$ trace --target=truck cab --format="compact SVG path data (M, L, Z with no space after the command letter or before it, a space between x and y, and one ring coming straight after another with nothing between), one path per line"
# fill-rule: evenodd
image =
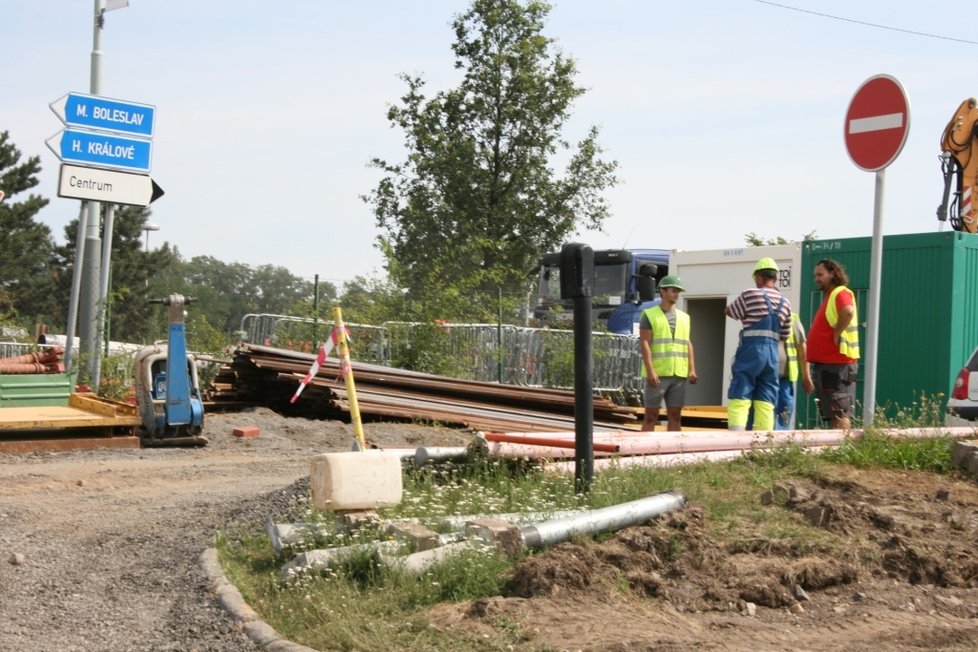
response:
M639 304L653 300L657 281L668 273L669 251L657 249L635 249L631 250L594 250L594 274L592 288L592 320L594 324L606 326L613 312L629 303ZM547 254L541 257L538 269L538 291L533 316L538 323L569 326L572 319L572 301L560 299L560 252Z

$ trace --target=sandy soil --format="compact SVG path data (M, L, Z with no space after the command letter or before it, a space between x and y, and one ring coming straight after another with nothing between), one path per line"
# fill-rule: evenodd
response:
M695 502L649 526L627 528L603 541L565 543L517 565L514 595L434 608L431 616L437 626L478 632L497 627L519 628L525 650L971 650L978 649L978 491L974 482L917 474L851 471L818 485L806 481L773 488L769 509L787 510L791 519L813 523L848 543L843 554L827 547L796 550L760 537L730 547L707 536L707 516ZM199 558L216 531L259 523L286 511L314 453L351 448L352 429L342 423L283 418L263 408L236 414L208 414L205 428L211 444L205 449L104 450L0 456L0 650L257 650L219 605L202 572ZM465 445L472 435L463 431L410 424L366 424L367 440L384 446ZM258 426L263 432L258 439L237 439L230 432L240 426Z

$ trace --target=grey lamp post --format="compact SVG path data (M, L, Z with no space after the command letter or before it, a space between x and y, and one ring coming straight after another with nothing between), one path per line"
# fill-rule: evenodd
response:
M150 232L160 230L160 226L154 223L148 222L143 224L142 228L146 233L145 250L148 254L149 248L149 238Z

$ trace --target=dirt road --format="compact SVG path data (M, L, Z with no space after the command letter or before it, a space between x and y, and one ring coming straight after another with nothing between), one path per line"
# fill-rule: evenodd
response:
M515 567L514 595L436 607L431 615L436 626L478 632L503 624L521 631L525 650L844 650L848 652L892 650L978 650L978 490L974 482L920 474L847 470L836 478L794 482L772 508L790 510L792 519L816 524L846 546L794 549L759 535L733 545L711 538L705 511L695 503L648 526L628 528L598 543L575 540L523 561ZM200 555L217 532L286 512L291 484L308 474L308 458L321 451L349 449L353 439L351 428L340 423L287 419L262 408L248 413L207 415L207 434L212 443L205 449L104 450L0 457L0 651L161 650L234 651L258 649L219 605L200 567ZM469 433L414 425L366 424L368 440L391 446L463 445ZM236 426L257 426L263 430L258 439L236 439L229 434Z
M341 423L282 418L263 408L246 413L207 415L204 426L211 445L202 449L99 450L27 455L0 455L0 650L60 652L102 650L242 651L258 649L218 604L201 569L200 556L216 532L239 523L261 523L289 500L283 490L308 472L310 456L328 450L348 450L354 440L351 428ZM403 424L366 424L367 439L396 446L461 445L471 437L456 431ZM257 439L232 438L231 431L237 426L257 426L263 431Z

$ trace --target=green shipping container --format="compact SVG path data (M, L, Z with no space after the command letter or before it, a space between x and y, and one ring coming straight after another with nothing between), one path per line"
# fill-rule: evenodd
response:
M978 235L952 231L884 236L883 245L875 402L891 419L902 409L916 416L922 396L939 402L942 411L957 374L978 343ZM796 308L804 324L809 325L823 298L814 282L813 273L817 261L828 257L844 265L850 280L849 287L856 293L862 354L857 381L856 419L861 421L863 414L865 366L867 351L866 326L869 315L869 293L871 237L808 241L802 245L801 305ZM799 389L797 415L798 428L822 428L814 399Z

